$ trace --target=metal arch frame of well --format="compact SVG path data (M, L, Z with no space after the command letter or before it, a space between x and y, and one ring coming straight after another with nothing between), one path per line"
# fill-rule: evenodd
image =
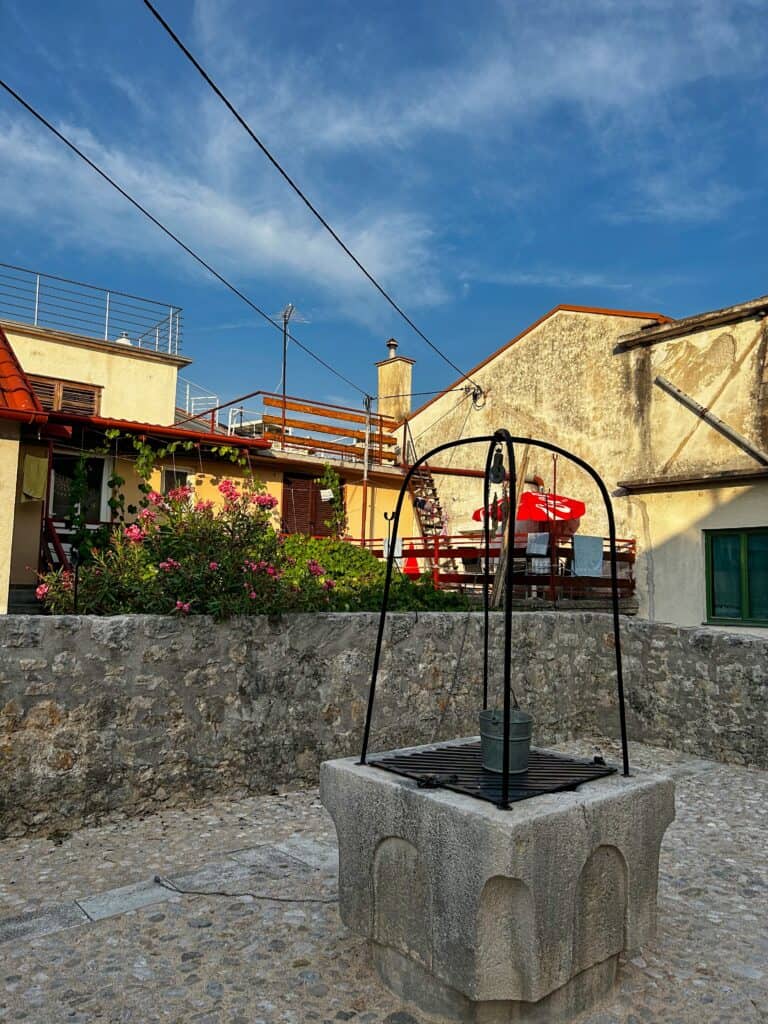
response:
M408 470L399 493L392 523L392 540L389 547L384 588L375 649L360 761L361 766L366 764L373 711L393 569L395 548L403 504L412 475L429 459L444 451L471 444L488 443L484 477L484 507L488 507L490 499L490 471L494 453L498 446L505 446L509 470L510 493L514 495L516 487L515 444L533 445L563 456L586 471L596 483L604 500L609 529L612 611L623 770L624 777L630 775L621 648L615 518L609 493L603 479L591 465L573 453L554 444L529 437L513 436L507 429L497 429L495 433L447 442L432 449L413 463ZM505 572L505 587L503 613L504 629L503 698L503 758L500 799L497 806L506 810L510 803L509 742L512 697L511 672L513 559L508 557ZM483 709L487 708L488 699L489 621L489 570L490 516L484 516L485 570L483 592L484 637L483 658ZM514 530L514 515L509 515L506 525L506 542L510 542L510 531Z

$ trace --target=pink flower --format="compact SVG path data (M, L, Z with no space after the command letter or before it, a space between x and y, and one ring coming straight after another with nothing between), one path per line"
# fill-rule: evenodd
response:
M316 576L321 576L325 574L325 569L314 559L308 559L307 566L309 571L311 575Z
M325 590L328 591L332 590L336 585L334 581L330 579L326 579L322 585Z
M232 480L224 479L218 486L218 490L224 497L227 503L234 503L239 499L240 493Z
M180 568L180 563L173 558L169 558L159 563L159 568L163 571L167 573L179 568Z
M266 494L256 494L250 496L250 502L264 509L273 509L278 505L278 501L274 496Z
M190 612L191 602L183 602L177 599L175 609L183 615L188 615Z
M249 598L252 600L256 599L257 595L255 591L251 590L249 594Z
M192 496L192 487L188 485L184 485L177 488L172 489L168 491L167 496L168 500L175 502L185 502Z
M138 524L132 524L132 525L124 529L124 537L129 541L133 543L141 543L146 538L147 534Z
M194 508L195 512L207 512L213 509L215 503L211 500L200 500L195 503Z
M41 601L45 599L45 598L49 592L50 588L47 584L43 583L36 588L35 593L36 598Z
M164 507L166 503L163 495L158 492L154 491L150 491L147 496L147 500L152 504L159 507Z
M276 576L276 572L275 567L271 565L267 567L266 571L269 576Z
M208 566L211 571L216 571L219 567L219 563L215 562L216 561L211 561Z
M155 522L157 518L157 512L151 508L143 508L138 515L138 519L144 523L150 524Z

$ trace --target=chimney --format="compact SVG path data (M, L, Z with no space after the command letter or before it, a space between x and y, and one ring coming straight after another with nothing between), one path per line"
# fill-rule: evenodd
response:
M406 357L397 355L398 343L393 337L386 342L389 357L376 363L378 370L378 404L377 409L379 413L393 418L399 422L406 418L411 410L412 372L413 360Z

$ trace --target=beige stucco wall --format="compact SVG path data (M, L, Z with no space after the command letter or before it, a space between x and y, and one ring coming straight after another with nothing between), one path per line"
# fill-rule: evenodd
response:
M18 468L15 480L15 515L13 521L13 535L11 565L11 583L30 585L36 582L36 578L40 548L43 501L21 501L21 494L24 459L27 454L40 458L48 458L48 444L34 444L26 443L20 445L17 456Z
M16 488L19 460L19 428L16 423L0 420L0 613L7 613L9 587L11 579L11 557L16 504Z
M384 513L393 514L402 480L384 481L380 479L369 483L366 498L366 537L367 541L380 540L388 536L387 521L384 517ZM349 534L356 539L362 536L363 488L360 480L347 482L345 486L345 496ZM418 534L411 498L406 496L401 517L400 536L411 537Z
M538 437L569 449L593 465L614 493L620 480L718 473L723 470L756 468L756 462L654 385L654 378L660 373L758 446L768 448L768 424L765 404L766 334L763 322L753 319L618 354L613 351L620 337L637 331L644 322L634 318L559 310L472 375L487 393L477 408L470 397L452 391L411 417L410 426L419 454L447 440L492 432L506 426L513 434ZM688 625L703 620L704 565L701 532L717 510L717 525L768 525L768 507L764 490L743 488L733 491L692 491L614 498L618 536L638 538L638 592L642 615ZM607 524L598 488L580 468L531 447L526 476L541 476L547 489L556 491L583 500L588 507L579 532L606 535ZM482 505L482 480L435 475L451 533L474 527L470 514ZM447 453L433 461L454 467L483 468L486 448L478 446ZM648 575L647 566L655 560L657 573ZM525 455L525 445L516 449L519 463Z
M698 625L706 621L704 530L768 526L768 481L762 481L748 486L634 495L630 498L616 499L619 505L629 500L641 511L645 525L638 537L639 556L636 568L641 615L652 620L687 626ZM722 627L732 632L733 627Z
M178 364L155 354L61 334L54 332L35 332L34 328L12 327L6 324L4 328L12 347L24 370L28 373L96 385L102 388L100 414L107 417L166 425L173 424Z

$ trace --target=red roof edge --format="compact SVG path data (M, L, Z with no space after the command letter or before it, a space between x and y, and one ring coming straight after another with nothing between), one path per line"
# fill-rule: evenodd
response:
M45 421L47 417L23 370L3 329L0 326L0 414L3 418L32 423Z
M422 412L445 394L457 388L499 355L539 326L550 317L561 311L613 316L624 318L634 318L652 320L662 323L671 322L672 318L660 313L613 309L565 304L558 304L471 369L462 377L451 384L439 394L431 398L408 416L407 421L411 419ZM398 427L402 425L404 420L399 423Z
M238 436L184 429L179 427L159 425L99 416L87 416L56 412L47 414L52 422L85 426L100 430L117 429L133 434L153 436L157 438L174 440L190 440L218 446L228 446L254 450L269 450L272 446L271 441L261 438L243 438Z

